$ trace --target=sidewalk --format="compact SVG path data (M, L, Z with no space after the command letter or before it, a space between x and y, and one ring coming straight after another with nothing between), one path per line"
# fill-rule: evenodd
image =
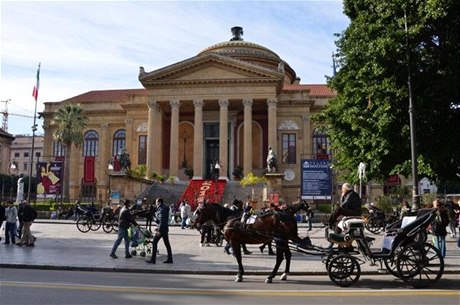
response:
M122 243L117 251L119 259L113 259L109 257L110 251L116 237L115 233L106 234L101 229L95 232L82 233L76 229L75 221L55 220L38 220L31 228L33 233L37 238L36 247L22 247L0 243L0 267L66 270L159 273L208 274L228 274L235 275L237 271L237 265L234 257L223 252L223 247L217 247L213 245L206 247L199 247L200 236L198 231L190 229L183 230L177 226L170 227L170 239L173 252L174 264L163 264L166 252L163 242L158 243L160 254L157 258L157 265L146 264L145 259L138 255L130 259L124 259L124 247ZM243 255L243 259L246 275L267 275L272 269L275 263L275 257L267 255L267 248L263 254L259 251L259 245L248 245L248 249L254 253L250 255ZM326 270L320 256L316 256L293 252L290 274L295 275L327 275ZM456 239L447 236L447 255L445 259L445 273L451 273L460 274L460 251L457 247ZM329 243L324 239L324 228L313 228L312 232L307 231L305 224L300 224L299 233L301 237L309 234L314 245L326 247ZM361 265L361 273L377 275L379 266L372 266L367 262ZM368 234L376 238L373 248L380 248L383 234L376 235ZM280 271L284 270L284 263L280 266ZM0 234L4 236L3 230Z

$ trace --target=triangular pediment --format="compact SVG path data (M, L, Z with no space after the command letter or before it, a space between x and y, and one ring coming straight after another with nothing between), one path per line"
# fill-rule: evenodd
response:
M238 81L279 81L283 79L283 74L275 70L260 66L240 60L215 54L208 54L194 57L160 69L147 73L144 72L142 68L139 77L140 82L147 88L158 84L177 83L218 82L227 81L231 82Z

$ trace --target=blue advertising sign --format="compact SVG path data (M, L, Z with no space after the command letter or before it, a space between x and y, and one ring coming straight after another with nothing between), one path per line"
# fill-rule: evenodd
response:
M331 199L332 189L331 177L330 160L306 159L301 160L301 199Z

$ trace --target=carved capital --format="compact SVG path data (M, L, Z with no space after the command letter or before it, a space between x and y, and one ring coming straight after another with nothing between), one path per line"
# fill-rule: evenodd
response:
M134 120L131 118L126 118L125 121L125 123L130 125L133 124Z
M244 99L243 102L244 107L252 107L253 103L253 100L251 99Z
M99 126L103 129L107 129L109 125L107 124L109 123L103 123Z
M193 104L195 108L200 108L204 106L204 103L202 99L195 99L194 101L193 99Z
M302 122L304 123L308 123L310 119L310 115L302 115Z
M229 104L229 103L228 99L220 99L219 102L218 101L220 107L223 108L227 108Z
M172 109L179 109L181 105L181 104L180 100L171 100L170 103Z
M158 111L162 110L161 109L161 108L158 102L159 101L154 100L151 100L147 101L147 104L149 108L150 109Z
M272 99L268 99L267 102L268 108L274 108L276 109L278 103L278 99L274 98L270 98Z

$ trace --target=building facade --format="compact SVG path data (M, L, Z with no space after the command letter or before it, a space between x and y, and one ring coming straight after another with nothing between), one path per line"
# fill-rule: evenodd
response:
M9 175L10 173L10 169L12 160L10 158L11 147L15 138L13 135L7 132L0 128L0 174Z
M221 179L233 180L233 170L241 166L245 175L251 172L259 176L265 172L268 149L272 147L278 159L279 171L289 173L283 187L284 195L294 200L298 198L300 178L300 159L330 158L329 143L327 138L310 119L312 115L321 111L334 94L325 84L301 84L293 68L274 52L258 44L244 41L241 37L243 29L234 27L232 40L208 47L195 56L150 72L141 67L138 76L142 89L92 91L60 102L46 103L43 113L45 134L42 157L51 161L64 156L60 143L54 142L52 136L56 127L52 122L53 114L62 106L69 103L79 103L89 119L82 147L72 150L70 177L70 199L79 198L89 189L105 201L109 184L107 165L121 149L126 148L131 158L131 168L143 165L149 174L153 172L180 180L187 180L184 169L193 170L193 179L205 179L211 177L218 162L220 168L218 174Z
M17 169L17 174L23 174L24 176L28 176L32 173L32 176L35 177L37 173L36 172L36 165L42 155L44 140L44 136L35 136L33 140L33 136L23 135L16 135L14 140L11 146L10 159L16 165ZM34 144L33 158L31 159L32 151L32 139ZM32 167L32 172L30 171ZM33 160L32 164L31 160Z

